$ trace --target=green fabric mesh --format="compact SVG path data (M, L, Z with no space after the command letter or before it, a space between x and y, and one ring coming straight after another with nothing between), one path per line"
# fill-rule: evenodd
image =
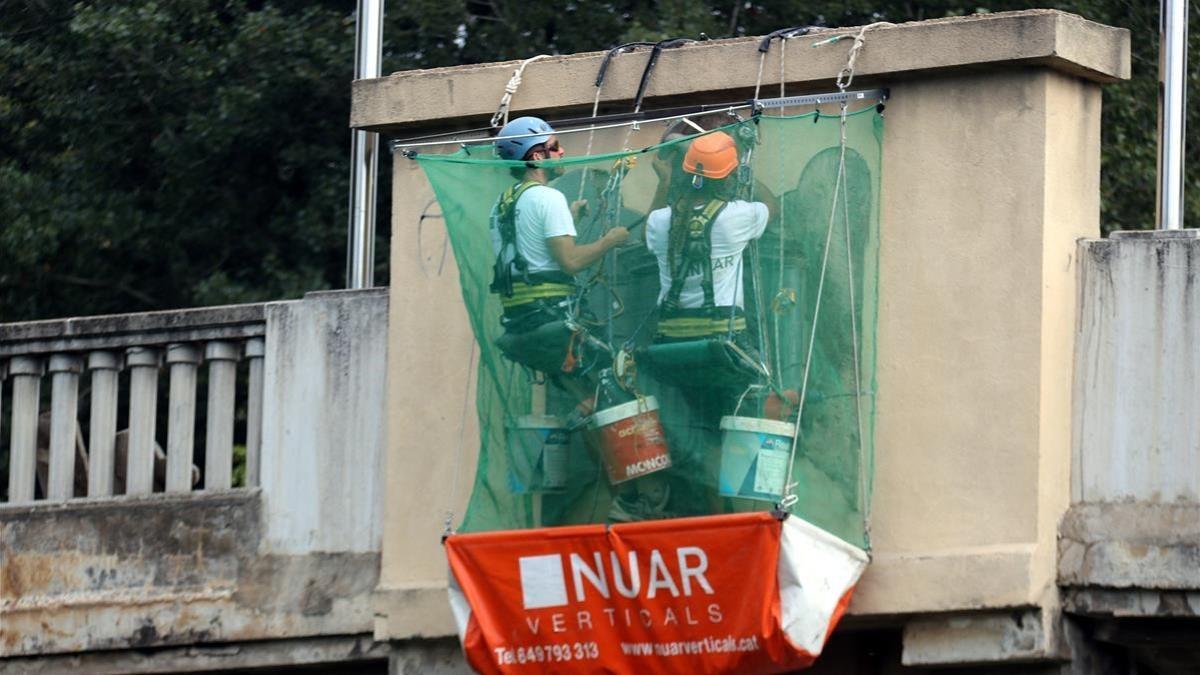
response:
M566 447L565 464L544 465L538 433L516 428L532 414L569 417L583 390L592 391L602 370L613 365L611 356L582 352L584 375L568 388L512 361L496 346L504 334L500 297L489 290L495 261L488 220L499 195L516 182L513 171L524 164L496 159L491 145L476 145L449 155L416 154L438 198L460 274L462 295L480 351L477 398L481 445L473 491L460 531L481 531L773 509L778 499L719 495L723 415L753 418L800 418L792 472L795 498L789 510L849 542L868 547L866 511L872 482L878 253L878 203L883 119L874 106L848 114L845 126L844 191L838 191L841 123L839 114L762 115L721 128L736 139L745 169L726 180L740 180L744 200L765 202L771 212L765 232L743 254L742 271L747 329L734 339L685 340L655 345L659 283L657 262L644 243L645 216L671 198L670 176L683 176L677 162L694 137L655 144L669 123L642 123L639 128L559 135L568 156L539 164L563 172L549 184L573 200L586 199L589 207L577 220L578 244L593 241L615 224L631 228L630 241L576 279L588 283L579 303L581 321L594 339L631 352L637 371L625 380L636 395L656 397L673 467L613 486L606 477L595 439L587 431L556 432L551 443ZM765 365L771 377L749 378L738 351ZM799 406L780 405L780 394L803 396ZM735 488L752 491L757 469ZM611 389L606 378L600 407ZM636 146L636 151L597 152Z

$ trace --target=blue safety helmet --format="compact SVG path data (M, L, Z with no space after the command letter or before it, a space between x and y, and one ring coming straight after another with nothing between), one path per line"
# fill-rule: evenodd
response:
M526 116L511 121L502 127L497 136L495 145L500 158L507 160L522 160L532 148L549 140L550 136L555 133L552 127L542 119L531 116ZM520 136L526 134L539 134L535 136L527 136L519 138L504 138L510 136Z

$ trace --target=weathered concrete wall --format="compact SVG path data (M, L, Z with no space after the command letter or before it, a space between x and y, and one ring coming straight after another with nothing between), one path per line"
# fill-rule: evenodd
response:
M1130 500L1161 503L1200 503L1200 417L1197 413L1200 396L1200 230L1185 230L1172 233L1117 233L1109 240L1081 241L1081 311L1076 358L1076 379L1072 495L1075 502L1116 502Z
M1055 12L1032 12L906 25L868 34L856 86L888 85L881 205L874 558L850 609L852 617L1056 606L1056 526L1069 502L1071 376L1076 298L1075 241L1099 232L1100 81L1127 76L1128 34ZM445 635L452 629L443 594L445 564L438 538L446 512L462 513L477 445L473 415L461 413L473 399L472 337L460 304L457 276L428 186L413 163L399 157L395 166L388 396L391 408L387 506L376 635L393 638ZM464 110L464 118L441 121L448 128L466 125L468 115L489 112L512 70L507 64L402 74L356 86L356 123L405 130ZM687 93L699 100L736 100L753 81L758 57L750 42L733 40L662 55L650 94L665 100ZM513 114L562 109L591 101L594 54L530 65ZM788 59L789 91L826 87L845 55L818 55L810 37L792 42L807 58ZM636 87L617 78L604 91L618 101ZM1049 638L1029 654L1052 652ZM1046 44L1075 45L1046 55ZM433 462L427 447L446 448ZM428 350L429 335L438 335L437 350Z
M361 632L371 619L367 600L377 578L377 553L290 555L261 551L261 494L257 491L113 498L0 509L0 556L3 560L0 594L0 657ZM0 660L0 672L15 672L6 663Z
M301 302L268 304L266 314L268 339L265 361L262 462L266 545L270 551L293 554L314 551L379 551L382 533L385 362L387 358L388 297L385 289L310 294Z
M0 657L329 636L362 636L373 629L371 595L378 582L381 531L384 399L388 296L385 290L312 294L301 301L267 304L261 489L73 500L66 503L0 507ZM291 647L312 660L383 659L384 653L365 653L360 645L316 641L309 648ZM181 660L176 655L164 660L88 660L101 670L209 667L209 659ZM264 649L235 662L240 668L271 664L279 660L279 650ZM0 672L30 672L26 660L0 660Z

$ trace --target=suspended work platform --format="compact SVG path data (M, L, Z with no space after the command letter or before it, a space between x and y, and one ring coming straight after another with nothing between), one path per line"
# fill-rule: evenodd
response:
M870 494L872 561L857 588L844 625L853 632L866 621L903 630L904 661L928 664L1053 659L1062 653L1055 573L1055 525L1069 503L1070 374L1075 308L1074 240L1098 231L1100 84L1128 77L1128 33L1057 12L1029 11L884 27L869 32L857 65L854 89L888 89L872 204L877 216L875 283L856 283L855 302L871 307L872 340L860 342L860 363L875 363L876 378L858 394L840 399L850 388L808 390L804 407L858 400L867 391L873 407L873 490L849 489L856 514L858 495ZM418 157L395 154L390 386L389 514L377 608L377 636L395 640L454 634L445 599L444 525L472 527L479 484L474 469L480 447L504 452L521 416L571 416L550 382L539 396L534 377L511 365L506 373L529 390L514 410L475 415L476 404L493 400L496 369L487 366L499 314L471 320L462 309L464 294L479 293L479 306L487 306L493 254L486 239L471 265L452 254L451 220L462 216L428 186L425 170L450 174L470 165L421 157L463 151L459 142L480 138L517 63L404 73L355 85L354 125L386 131ZM832 33L815 33L776 44L763 60L756 39L717 41L664 50L647 86L640 112L705 105L716 111L752 99L761 62L761 99L779 97L781 69L785 96L830 92L852 41L813 48ZM529 64L511 104L511 117L538 113L552 121L589 117L631 113L646 59L635 51L615 57L599 97L593 82L604 53L549 58ZM575 202L580 189L603 191L623 154L599 159L598 152L642 151L659 143L667 123L644 119L625 146L627 126L595 131L590 150L587 131L561 136L567 155L562 192ZM605 496L562 507L557 498L510 490L485 500L492 513L519 515L521 526L613 521ZM745 284L747 324L785 288L795 288L797 313L811 317L796 334L810 337L814 281L819 281L823 226L801 268L815 277L781 285L765 242L778 246L778 230L769 225L759 241L764 301L756 306ZM654 186L637 187L637 174L653 175L654 153L646 153L623 178L630 193L610 219L637 236L656 200ZM657 263L621 248L604 263L644 281L658 275ZM964 617L974 630L994 632L996 648L944 649ZM499 176L486 187L451 180L484 207L475 227L486 231L488 210L506 186ZM671 344L644 333L632 353L640 377L658 377L651 348ZM794 385L775 392L768 390L746 396L757 417L765 420L772 393L778 423ZM619 291L630 333L657 299ZM807 519L848 540L848 529L814 500ZM670 401L648 387L672 451ZM749 343L771 375L788 371L757 339ZM836 102L802 124L836 129ZM440 148L409 147L432 133L460 131ZM795 347L801 386L807 339L775 341ZM619 349L628 337L595 327L602 342ZM696 471L718 483L720 463L699 463ZM496 467L490 484L511 487L508 467ZM761 143L752 161L756 166L782 145ZM837 483L805 485L804 494L836 493ZM765 140L770 121L778 112L767 109L755 126ZM590 474L596 493L607 493L611 480ZM602 325L612 302L591 308ZM614 291L598 284L589 294L607 298ZM859 121L880 113L865 105ZM695 352L674 354L685 365Z

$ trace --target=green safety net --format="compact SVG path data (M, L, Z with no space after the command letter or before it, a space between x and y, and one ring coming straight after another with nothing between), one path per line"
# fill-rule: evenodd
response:
M733 265L743 305L694 310L660 306L660 262L647 243L648 214L680 201L697 183L680 165L699 132L688 123L671 120L558 136L567 156L534 164L498 160L493 145L467 145L449 154L409 153L425 171L439 202L460 274L462 295L478 345L477 410L481 441L473 491L460 530L466 532L707 515L784 507L847 541L867 548L873 457L879 189L883 118L875 105L842 114L791 110L736 117L727 112L692 118L702 129L722 131L736 140L739 164L716 191L726 203L761 202L769 215L761 234L736 255L713 261L714 267ZM577 244L595 241L616 225L629 229L629 240L575 277L576 290L566 297L554 294L563 287L513 273L518 304L507 311L515 319L536 304L540 321L502 325L502 295L492 290L497 253L489 230L500 195L523 179L529 166L545 169L544 178L571 203L583 202L576 214ZM663 335L660 322L683 315L684 334ZM691 337L686 328L719 325L718 332ZM654 413L663 435L655 436Z

